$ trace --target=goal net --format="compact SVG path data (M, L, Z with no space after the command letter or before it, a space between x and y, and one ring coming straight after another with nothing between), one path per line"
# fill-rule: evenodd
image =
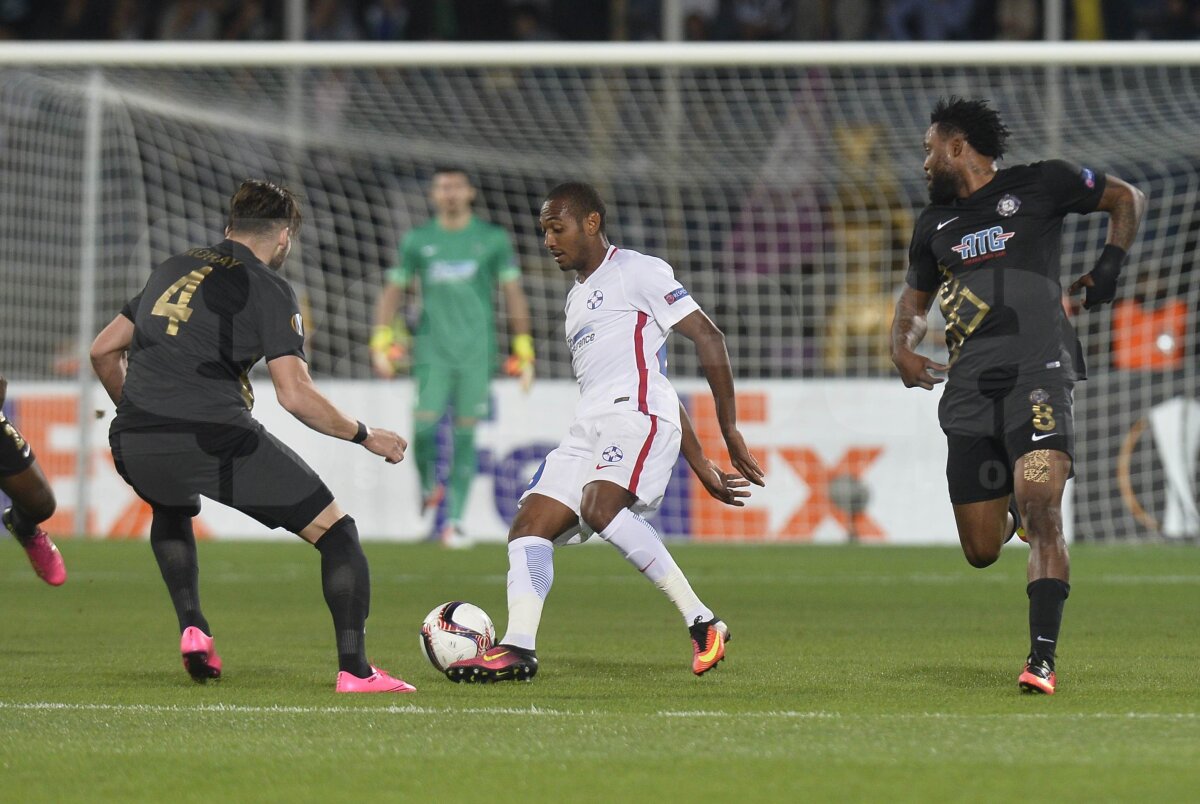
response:
M1076 317L1093 378L1077 387L1078 468L1074 512L1079 537L1101 539L1197 535L1198 361L1200 194L1200 64L1118 64L1099 55L1093 63L1055 66L989 57L987 67L947 61L871 63L872 48L860 48L862 63L805 63L797 50L780 63L655 63L642 52L628 65L582 66L530 58L525 65L466 66L398 59L343 67L323 55L284 66L241 64L233 49L183 64L89 66L10 64L0 69L0 370L16 381L71 377L77 369L81 298L101 325L142 285L149 266L172 253L219 238L228 195L243 177L269 177L300 191L307 221L288 271L309 310L311 366L318 378L368 378L371 310L402 234L429 218L428 179L435 166L463 166L479 188L477 213L510 231L530 301L540 377L570 378L569 353L560 329L565 280L543 251L535 213L546 189L570 176L594 182L608 202L613 242L664 257L727 335L736 374L741 379L890 378L887 332L906 268L911 225L925 202L921 142L933 101L950 94L990 98L1014 133L1005 165L1062 156L1123 177L1147 192L1150 208L1121 285L1122 304ZM1105 215L1066 218L1064 276L1089 270L1105 241ZM701 377L691 349L674 338L669 362L674 376ZM84 224L94 226L94 253L85 258ZM91 260L95 278L80 286L84 259ZM97 203L86 203L89 180Z

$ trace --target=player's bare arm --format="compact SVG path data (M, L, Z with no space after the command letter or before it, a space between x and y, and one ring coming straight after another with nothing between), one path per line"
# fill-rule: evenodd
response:
M370 346L372 368L377 377L389 379L395 375L396 345L392 327L394 319L404 300L404 288L400 285L387 281L375 305L372 334Z
M134 329L134 323L123 315L117 315L95 338L90 350L90 359L94 371L113 403L119 403L122 393L127 369L126 354L132 340Z
M1114 176L1108 174L1104 191L1096 210L1109 213L1109 225L1105 248L1092 271L1080 277L1069 287L1068 294L1076 294L1081 288L1086 289L1083 307L1090 310L1114 300L1120 271L1132 246L1147 206L1146 196L1141 190Z
M518 278L501 283L505 306L508 314L509 330L512 334L512 354L506 365L506 371L509 375L519 377L522 389L528 391L534 378L534 363L535 357L531 332L530 316L528 302Z
M944 377L935 377L931 371L946 372L948 367L916 352L928 329L927 315L934 297L934 292L921 291L906 285L897 303L891 332L892 358L906 387L918 387L931 391L933 386L944 381Z
M725 472L721 467L705 455L685 406L681 403L679 407L681 430L681 451L693 472L709 494L724 503L736 507L744 507L743 499L752 495L747 488L751 483L739 474Z
M515 336L522 335L529 335L531 331L529 306L519 280L513 279L501 284L509 322L509 329Z
M764 486L764 474L758 462L749 451L736 425L736 405L732 372L724 335L702 310L695 310L680 321L672 328L693 342L716 404L717 419L727 446L732 464L743 477L755 485Z
M359 433L359 423L342 412L316 388L305 361L295 356L287 355L270 360L267 365L281 406L311 429L336 438L353 441ZM403 460L407 442L393 431L368 427L365 440L361 442L366 449L392 463L398 463Z
M1106 212L1110 215L1108 235L1105 243L1115 245L1127 251L1131 248L1147 208L1147 198L1144 192L1121 179L1109 174L1106 178L1105 190L1097 207L1097 211Z

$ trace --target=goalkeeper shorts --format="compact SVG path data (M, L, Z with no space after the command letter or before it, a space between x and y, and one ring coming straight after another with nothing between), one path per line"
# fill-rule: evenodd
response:
M442 363L418 363L413 366L412 373L415 380L417 393L416 410L432 414L440 418L451 406L456 417L475 419L486 419L489 413L491 366L487 361L469 361L461 365L454 365Z

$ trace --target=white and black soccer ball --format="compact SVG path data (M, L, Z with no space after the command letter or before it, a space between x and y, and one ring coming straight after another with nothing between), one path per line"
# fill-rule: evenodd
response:
M454 662L483 655L493 644L495 639L494 626L489 616L479 607L458 600L442 604L433 609L425 619L420 630L421 651L438 671L443 671Z

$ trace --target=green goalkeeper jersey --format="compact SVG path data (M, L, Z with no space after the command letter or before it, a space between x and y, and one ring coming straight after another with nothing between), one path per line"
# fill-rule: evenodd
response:
M413 358L417 364L441 363L495 367L496 356L493 295L496 284L518 278L520 274L507 233L500 227L472 217L463 229L448 232L434 219L408 233L400 244L398 264L387 272L387 280L402 287L409 287L415 277L419 281L421 296L421 317L414 335Z

